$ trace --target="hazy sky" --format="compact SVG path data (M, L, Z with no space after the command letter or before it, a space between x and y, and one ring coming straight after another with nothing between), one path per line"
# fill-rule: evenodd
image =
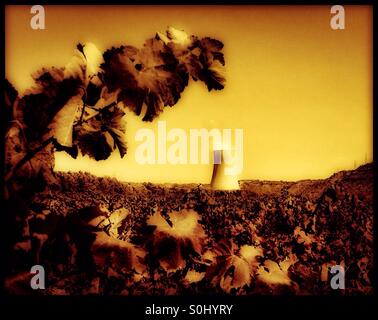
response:
M102 51L110 47L125 44L141 46L146 39L154 36L157 31L163 31L170 25L200 37L210 36L223 41L226 64L226 88L218 92L209 92L203 83L191 81L177 105L168 109L156 120L166 120L168 128L240 128L244 129L244 168L240 179L292 180L327 177L337 170L348 169L372 159L372 11L369 6L345 6L346 29L333 31L330 27L330 6L273 7L263 6L175 6L117 6L46 6L46 30L31 30L30 25L30 6L7 6L6 11L6 76L20 92L32 85L31 74L43 66L63 66L69 61L78 42L93 42ZM211 165L138 165L133 157L138 144L134 138L137 129L144 127L157 129L157 122L145 123L130 113L126 113L128 153L123 160L116 151L107 161L96 162L85 157L74 160L62 153L56 155L56 170L80 170L130 181L175 182L194 182L209 183L211 176Z

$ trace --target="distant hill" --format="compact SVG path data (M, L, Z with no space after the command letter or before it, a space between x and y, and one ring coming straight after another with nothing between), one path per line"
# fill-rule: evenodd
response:
M283 189L287 189L288 193L289 194L297 196L301 195L313 200L321 196L322 193L328 188L336 184L341 183L344 187L360 196L366 196L371 202L373 182L373 164L369 163L361 166L355 170L341 171L334 174L330 177L326 179L312 180L301 180L296 182L274 181L240 180L241 189L250 191L260 195L270 195L279 194Z

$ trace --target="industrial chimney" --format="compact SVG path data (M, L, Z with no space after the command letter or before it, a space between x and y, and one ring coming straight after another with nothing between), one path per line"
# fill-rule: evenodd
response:
M213 151L213 171L212 175L211 184L212 189L217 190L239 190L240 188L237 175L226 174L227 163L225 161L230 154L230 150L224 149L218 149Z

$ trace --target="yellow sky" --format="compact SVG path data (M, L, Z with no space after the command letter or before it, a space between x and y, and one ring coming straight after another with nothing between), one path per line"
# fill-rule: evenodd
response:
M372 9L367 6L345 6L346 29L333 31L330 27L330 6L324 6L203 6L199 7L183 6L100 6L46 6L46 30L31 30L30 25L30 6L7 6L6 11L6 76L21 93L32 84L30 74L43 66L63 66L69 61L78 42L93 42L102 51L114 45L126 44L141 46L146 39L170 25L194 35L215 37L223 42L226 65L226 87L223 91L209 93L203 83L193 82L186 88L179 103L171 109L167 108L158 120L165 120L168 128L184 128L188 133L190 128L242 128L244 132L244 169L239 179L293 180L326 177L337 170L348 169L372 159ZM138 144L134 138L137 129L143 127L157 129L157 122L145 123L129 112L126 116L128 153L122 160L116 151L107 161L97 162L86 157L73 160L63 153L56 154L56 170L77 170L88 171L98 175L114 176L125 181L178 182L194 182L209 183L211 176L211 165L138 165L133 157Z

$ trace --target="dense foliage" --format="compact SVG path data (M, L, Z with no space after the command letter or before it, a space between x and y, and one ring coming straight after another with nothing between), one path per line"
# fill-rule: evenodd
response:
M242 183L239 191L213 191L207 185L164 185L123 183L113 179L95 177L85 173L59 173L63 188L60 192L47 190L36 195L30 206L28 222L23 238L19 239L13 259L13 277L8 278L8 288L13 291L21 281L26 259L33 252L48 270L49 288L44 294L179 294L202 293L257 294L367 294L372 292L371 274L373 265L373 179L371 164L353 171L337 173L328 179L316 181L307 180L295 183L247 181ZM337 263L345 267L346 290L331 290L329 268Z
M155 37L147 40L141 49L128 45L113 47L102 54L92 43L78 44L73 57L64 67L44 68L33 75L35 86L20 96L6 79L5 84L5 102L8 127L6 137L6 174L7 188L14 189L14 183L22 184L22 179L41 178L47 185L56 182L52 169L53 165L53 151L65 151L75 159L79 152L99 161L107 159L116 148L122 158L128 152L125 137L125 115L128 109L142 117L142 121L152 121L161 113L166 106L173 107L179 100L190 79L204 81L209 91L223 89L225 83L224 70L225 60L222 52L223 42L207 37L201 39L195 36L191 36L170 26L165 34L157 33Z
M112 48L102 54L93 43L78 44L73 57L64 67L55 67L43 68L32 75L34 82L33 87L20 94L7 79L4 83L5 97L4 106L6 119L5 154L4 223L8 226L3 236L6 240L5 271L12 267L7 263L17 241L24 231L23 226L28 223L29 212L32 198L36 193L46 189L55 191L65 188L54 171L54 152L66 152L75 159L80 153L98 161L105 160L117 149L122 158L127 152L125 114L130 111L141 117L143 121L152 121L161 113L166 106L172 107L179 101L181 94L191 79L204 82L209 91L223 89L225 83L224 72L225 59L222 52L223 44L215 39L191 36L170 26L165 34L159 33L146 41L141 49L128 45ZM85 222L70 221L78 233L81 227L85 228Z

